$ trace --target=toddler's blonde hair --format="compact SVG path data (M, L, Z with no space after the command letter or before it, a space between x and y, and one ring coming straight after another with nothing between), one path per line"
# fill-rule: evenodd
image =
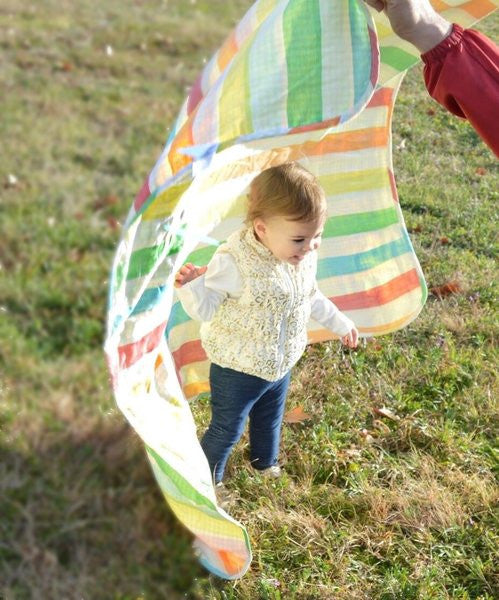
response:
M265 219L274 216L283 216L293 221L302 221L309 222L318 220L323 217L326 212L326 201L324 191L315 176L306 169L296 162L290 162L278 166L269 168L261 172L251 183L251 192L249 196L246 223L251 223L257 218Z

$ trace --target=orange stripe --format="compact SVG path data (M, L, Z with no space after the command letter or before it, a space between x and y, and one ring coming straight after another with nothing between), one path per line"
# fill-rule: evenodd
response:
M238 573L244 565L246 561L234 553L223 550L219 550L218 553L227 573L234 575Z
M482 17L495 10L496 6L488 0L471 0L471 1L459 6L454 7L459 9L464 10L470 14L474 17L478 19Z
M199 382L188 384L183 387L183 391L186 398L189 399L196 396L201 393L208 392L210 391L210 386L208 380L203 382Z
M381 106L390 106L392 101L393 89L389 88L381 88L375 92L366 107L367 108L373 108Z
M192 161L192 158L183 154L179 153L179 149L193 146L192 125L193 119L197 111L196 108L191 114L180 130L176 135L174 139L168 155L169 160L172 171L172 175L176 173Z
M235 30L234 30L229 37L222 46L218 52L217 63L220 70L222 72L232 59L238 50L238 46L237 44Z
M305 154L309 156L318 155L357 150L368 148L386 146L388 142L388 130L384 127L371 127L348 132L330 134L318 142L306 142L300 145L291 147L291 160L296 160Z
M432 5L433 7L437 12L441 12L447 10L452 7L447 3L442 0L432 0ZM458 6L457 8L462 8Z
M420 287L420 281L416 269L412 269L398 276L384 284L365 291L336 296L331 299L338 308L343 311L372 308L378 306L388 303L413 290Z
M155 370L163 364L163 360L162 355L158 353L158 355L155 362L155 367L154 365Z
M223 167L211 174L202 185L200 191L204 191L217 184L224 182L229 179L240 177L250 173L259 172L265 168L279 165L288 161L303 159L304 156L311 156L356 150L374 147L382 147L388 144L388 127L371 127L348 132L330 134L318 142L308 142L267 151L231 163L227 167Z

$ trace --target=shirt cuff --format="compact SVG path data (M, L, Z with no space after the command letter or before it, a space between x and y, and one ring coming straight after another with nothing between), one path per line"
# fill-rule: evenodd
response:
M459 24L454 24L451 33L432 49L421 55L423 62L428 65L433 62L439 61L445 58L446 55L451 49L459 44L463 38L464 30Z

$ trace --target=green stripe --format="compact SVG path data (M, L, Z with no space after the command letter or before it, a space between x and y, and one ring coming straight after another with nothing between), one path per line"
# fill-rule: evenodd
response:
M130 257L129 268L127 274L127 280L138 278L150 272L153 268L164 249L166 243L161 244L156 246L144 248L134 251Z
M131 254L127 276L127 280L138 278L147 274L155 267L159 256L164 252L165 242L159 245L145 248L135 251ZM198 265L206 265L212 257L218 246L208 246L196 250L189 255L186 262L191 262ZM182 245L183 239L181 233L179 233L168 252L167 256L178 253Z
M322 117L322 52L321 21L319 0L309 0L305 2L290 2L283 13L283 31L287 65L288 87L288 99L287 114L289 127L293 127L321 121Z
M134 279L145 275L151 271L155 266L159 256L164 252L165 246L165 242L155 246L145 248L132 252L130 259L130 264L127 276L127 280ZM184 242L184 231L186 226L182 225L179 231L171 241L166 256L170 256L178 253L182 247Z
M350 0L349 6L350 29L353 58L354 92L354 102L357 102L365 93L370 80L372 59L369 34L367 26L365 14L359 2Z
M164 460L150 447L146 445L146 450L154 460L162 472L170 479L172 483L182 496L193 502L199 507L204 506L215 511L216 509L215 505L207 498L201 494L183 477ZM210 516L224 520L217 513Z
M187 257L186 262L191 262L196 265L201 266L208 264L217 249L217 246L207 246L202 248L197 249L193 252Z
M335 237L360 233L381 229L395 224L399 222L398 213L394 206L383 210L368 212L351 214L337 217L333 217L327 220L323 234L323 238Z
M399 71L406 70L417 62L418 62L419 58L397 47L386 46L380 48L380 56L381 62Z

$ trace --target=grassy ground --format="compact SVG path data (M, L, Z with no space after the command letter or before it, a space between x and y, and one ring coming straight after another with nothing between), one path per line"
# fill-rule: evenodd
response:
M498 595L495 469L497 465L497 355L494 344L497 282L495 206L498 180L494 159L469 126L446 114L424 94L419 68L408 75L397 104L394 123L395 170L407 224L431 289L456 280L455 293L442 299L432 294L422 315L407 329L374 341L355 352L342 351L335 343L311 346L295 371L289 407L302 406L312 419L283 428L283 450L287 475L277 482L264 482L247 471L243 443L232 458L230 488L241 497L231 512L248 526L255 554L251 571L240 581L230 584L207 575L191 554L190 539L166 509L145 460L142 447L113 404L101 349L108 273L122 218L166 139L167 128L197 72L250 1L84 1L44 0L33 3L4 0L0 9L1 70L0 131L3 152L0 167L0 453L0 598L153 600L160 599L429 599L490 600ZM479 26L497 37L497 17ZM206 402L194 407L201 422L206 416ZM383 406L391 410L388 417L377 412Z

